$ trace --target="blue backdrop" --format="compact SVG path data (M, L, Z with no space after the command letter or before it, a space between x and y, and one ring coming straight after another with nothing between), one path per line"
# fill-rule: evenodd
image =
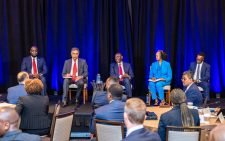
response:
M225 2L222 0L173 0L169 1L159 0L60 0L40 0L26 1L2 0L0 3L0 87L1 92L5 92L8 87L16 84L16 75L20 70L20 65L23 57L29 55L29 49L31 45L36 44L39 48L39 55L45 57L49 70L47 78L48 86L49 90L62 90L62 79L61 74L64 61L70 57L70 49L75 46L80 48L80 57L86 59L89 67L89 81L94 80L97 73L101 74L104 81L109 75L109 65L114 59L114 54L119 51L123 54L124 60L131 63L135 74L135 78L133 82L134 90L135 95L143 95L147 90L147 81L149 73L149 66L155 59L155 53L158 49L162 49L168 53L168 59L171 63L173 74L172 87L181 87L181 73L189 68L190 62L195 61L196 54L201 51L205 52L206 56L206 62L211 65L211 92L223 92L225 89L225 61L225 42Z

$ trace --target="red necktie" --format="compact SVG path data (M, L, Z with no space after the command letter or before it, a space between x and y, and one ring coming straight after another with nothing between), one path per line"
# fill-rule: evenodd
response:
M33 74L37 74L37 68L36 63L34 57L32 61L33 70Z
M123 75L121 64L119 64L119 75Z
M75 59L74 62L73 69L72 80L75 81L76 77L77 70L76 61Z

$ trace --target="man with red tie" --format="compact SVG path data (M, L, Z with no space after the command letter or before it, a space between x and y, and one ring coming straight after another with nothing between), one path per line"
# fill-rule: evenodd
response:
M66 106L67 102L67 98L69 86L72 83L76 84L78 86L76 94L76 103L78 103L78 100L81 92L84 85L84 81L83 79L88 76L88 67L86 62L84 59L80 59L79 56L79 49L74 47L74 48L71 49L71 56L72 58L65 61L62 73L62 77L64 78L63 87L63 96L62 98L63 106Z
M110 66L110 76L116 77L120 79L120 83L125 86L127 96L129 97L133 97L132 96L131 81L130 83L131 80L134 76L132 69L130 64L122 61L123 59L123 57L121 53L116 53L115 55L115 59L116 63L112 63Z
M24 71L28 73L30 79L37 78L41 80L44 86L44 88L42 92L42 95L46 95L46 89L47 89L45 76L47 72L47 68L46 63L44 58L36 56L38 55L38 50L37 46L35 46L33 45L30 49L30 56L28 56L24 58L23 59L21 66L21 71Z

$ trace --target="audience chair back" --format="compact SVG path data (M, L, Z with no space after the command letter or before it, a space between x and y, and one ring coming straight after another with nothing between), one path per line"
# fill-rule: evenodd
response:
M96 137L97 141L121 141L124 137L124 123L122 122L111 121L101 120L95 119L95 121Z
M166 141L200 141L201 135L201 128L199 127L181 127L171 126L167 126L166 131Z
M69 141L70 139L71 129L73 121L74 111L71 112L57 115L56 114L54 127L53 132L53 134L51 136L51 141Z
M53 132L55 124L56 117L59 113L60 109L61 108L59 103L57 104L55 104L54 112L53 113L51 126L50 133L50 137L53 133Z

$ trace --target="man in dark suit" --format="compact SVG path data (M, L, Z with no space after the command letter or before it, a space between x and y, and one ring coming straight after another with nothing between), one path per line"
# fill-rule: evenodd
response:
M80 53L78 48L72 48L71 50L71 54L72 58L65 61L62 73L62 77L64 78L63 87L63 98L62 96L63 105L64 107L67 103L67 98L69 86L72 82L73 83L77 85L76 99L76 103L78 103L78 100L81 92L84 85L84 80L88 75L88 67L86 61L83 59L79 58L79 53Z
M19 84L15 86L8 88L7 93L8 91L7 96L7 101L12 104L16 104L18 100L18 98L22 96L26 96L27 94L26 90L25 92L24 84L25 80L29 79L29 76L27 72L19 72L17 76L17 80Z
M18 128L19 115L18 114L15 110L14 108L7 107L4 107L0 108L0 140L3 141L29 141L27 140L34 141L41 141L41 140L40 136L31 134L23 133Z
M109 104L102 106L96 109L95 108L95 112L92 118L93 119L91 123L90 122L90 127L91 133L95 133L94 124L94 120L95 118L98 119L114 121L123 121L124 119L123 120L124 107L125 103L120 100L122 100L122 96L123 90L122 86L118 84L113 84L109 87L107 95L109 103Z
M173 104L173 108L169 111L161 115L160 118L158 128L158 132L162 141L166 141L166 127L169 126L187 127L192 126L200 126L200 121L199 117L198 110L194 109L189 109L186 104L186 97L184 92L180 89L173 89L171 92L170 97L171 101Z
M110 76L106 81L106 91L97 91L93 92L92 100L92 104L94 108L97 108L101 106L105 105L109 103L107 96L107 91L112 84L119 84L119 79L115 77ZM127 96L123 94L122 97L122 101L125 102L127 98Z
M202 87L204 91L203 90L203 95L205 99L206 97L209 102L210 98L209 91L210 73L210 65L204 62L205 54L203 53L199 53L196 58L196 62L192 62L190 65L190 66L189 70L193 73L193 77L194 81L198 86Z
M145 119L146 111L146 106L144 102L141 99L137 98L130 98L132 99L128 99L125 105L124 117L124 121L127 128L127 132L126 137L124 140L125 141L161 141L161 140L158 134L150 131L144 128L143 123Z
M36 56L38 55L38 48L36 46L32 46L30 49L30 56L28 56L24 58L23 59L21 66L21 71L24 71L28 73L31 79L36 78L40 79L42 82L44 86L44 88L42 92L42 95L46 95L46 89L47 89L45 76L47 72L47 68L46 63L44 58Z
M122 61L123 59L123 57L121 53L116 53L115 55L115 59L116 63L112 63L110 66L110 75L115 77L119 78L121 83L125 86L127 96L130 97L132 97L132 95L131 80L133 79L134 75L130 64Z
M182 80L182 81L184 88L185 93L187 98L187 102L193 102L193 106L201 106L203 101L202 95L198 88L198 87L193 81L192 77L192 73L190 71L186 71L183 73Z

